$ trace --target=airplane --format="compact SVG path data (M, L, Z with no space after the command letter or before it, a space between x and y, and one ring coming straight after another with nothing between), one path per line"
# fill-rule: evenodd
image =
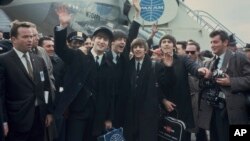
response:
M8 24L15 19L22 21L30 21L36 24L39 31L46 35L53 35L53 27L59 23L55 10L58 6L63 5L67 6L68 9L72 15L71 30L80 31L90 35L96 27L105 25L111 28L120 28L127 31L129 23L133 20L135 9L131 6L132 0L59 0L0 0L0 27L7 31L10 28ZM216 29L221 29L226 30L229 34L233 33L212 17L207 15L199 15L200 12L194 11L184 4L184 2L177 0L140 0L142 23L139 33L139 36L147 39L151 33L151 24L158 24L158 31L154 38L154 45L157 45L161 37L166 34L170 34L176 37L177 40L187 40L192 39L202 44L204 49L209 49L210 43L209 33ZM244 46L246 44L236 36L236 39L240 46ZM5 15L5 20L9 20L9 22L3 22L1 15ZM9 23L4 26L1 22L4 23ZM207 16L211 20L206 20ZM213 23L208 23L212 21Z

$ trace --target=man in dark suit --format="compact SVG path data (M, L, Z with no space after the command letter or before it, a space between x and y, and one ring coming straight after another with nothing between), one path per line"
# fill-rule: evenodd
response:
M113 77L113 69L111 64L104 53L113 37L112 31L105 27L101 27L96 29L93 34L93 48L89 51L87 55L78 49L76 50L70 49L66 44L67 27L70 20L70 15L65 7L61 7L56 10L59 17L60 25L55 27L55 51L58 55L71 70L66 72L63 86L64 90L56 103L55 114L56 118L60 120L65 112L67 113L65 117L67 119L66 128L66 141L89 141L96 140L96 137L101 135L104 130L112 127L113 99L113 88L114 84ZM61 124L57 123L58 129L61 129ZM90 134L92 139L86 138L90 136Z
M30 26L27 22L14 22L11 31L11 37L13 44L13 50L1 55L0 58L0 65L1 69L0 74L1 78L1 82L5 82L0 84L1 93L0 93L3 106L4 124L4 130L7 135L6 140L9 141L44 141L44 127L49 125L48 118L52 118L49 114L49 108L47 103L51 103L49 79L46 67L44 63L43 59L35 55L29 53L32 46L32 41L33 35Z
M216 56L209 61L205 62L205 66L210 69L214 72L210 80L205 82L204 84L210 84L205 86L202 90L200 106L199 111L199 119L198 124L201 128L210 130L210 135L211 140L218 141L229 141L229 125L236 124L247 124L247 115L245 99L245 92L249 91L250 81L250 63L246 56L238 52L232 53L228 48L228 36L226 32L222 30L217 30L210 33L211 41L211 48L213 52Z
M116 128L125 126L124 125L124 121L126 110L126 105L128 98L128 87L129 83L128 78L129 63L130 57L129 59L130 47L131 43L137 36L139 31L140 23L140 18L136 16L130 26L128 35L123 31L118 29L114 30L113 33L114 38L111 44L111 50L106 53L108 59L112 64L114 68L114 72L115 90L115 96L114 100L115 104L114 109L114 122L113 124ZM135 5L135 9L136 9L135 15L139 15L140 11L140 9L139 5Z

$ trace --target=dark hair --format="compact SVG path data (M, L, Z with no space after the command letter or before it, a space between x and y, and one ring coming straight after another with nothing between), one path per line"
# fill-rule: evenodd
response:
M183 47L181 48L185 50L187 45L187 42L185 41L177 41L176 45L177 44L179 44Z
M137 38L133 40L131 44L131 50L137 46L142 46L146 49L144 50L148 50L148 46L146 40L145 40L141 38Z
M114 36L113 41L114 41L118 39L119 38L123 38L127 39L128 36L127 35L125 32L119 29L115 29L113 32L113 38Z
M229 40L229 36L228 36L227 32L226 32L223 30L215 30L211 32L209 36L211 37L209 38L212 38L218 35L220 36L220 38L223 42L227 40Z
M213 56L212 52L208 50L205 50L203 51L199 54L203 57L212 58Z
M42 48L43 44L43 43L45 40L54 41L50 38L52 37L44 36L46 37L41 37L38 42L38 46L41 46Z
M169 39L174 45L175 48L176 46L176 41L175 37L174 37L170 35L166 35L162 37L159 42L159 47L161 45L162 41L162 40L167 39Z
M189 43L188 44L188 45L192 45L196 46L197 51L200 51L200 47L199 43L198 43L194 41Z
M14 21L12 24L10 31L10 36L13 37L17 37L18 33L18 30L20 27L29 28L32 26L27 22Z

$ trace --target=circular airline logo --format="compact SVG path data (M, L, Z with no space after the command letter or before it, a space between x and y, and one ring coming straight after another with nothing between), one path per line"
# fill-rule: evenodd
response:
M158 20L162 15L164 11L164 5L165 7L163 0L141 0L140 4L141 8L141 16L144 20L149 21L149 22Z

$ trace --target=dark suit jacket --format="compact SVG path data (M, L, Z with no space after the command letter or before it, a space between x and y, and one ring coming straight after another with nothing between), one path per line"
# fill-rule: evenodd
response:
M107 58L112 65L113 65L114 71L113 76L114 74L115 84L114 82L115 98L114 121L113 125L118 128L119 127L123 127L125 115L127 100L128 100L129 86L129 72L128 74L129 68L129 64L130 58L129 60L130 46L132 41L137 37L140 25L140 24L135 21L133 21L130 26L127 40L125 48L123 53L120 54L120 57L117 64L113 63L113 55L111 49L110 51L105 54L107 54Z
M170 83L174 81L173 69L168 69L167 73L162 73L166 71L161 64L157 63L153 63L148 55L146 55L142 64L140 72L137 77L135 66L135 61L134 57L130 62L129 67L129 92L127 109L125 125L125 136L127 140L132 140L133 134L137 132L139 136L140 141L152 141L157 140L157 135L159 115L159 102L160 104L159 97L163 94L159 87L158 83L158 79L162 77L167 77L167 81L165 81L165 85L171 87Z
M114 83L113 78L113 69L111 63L107 59L105 55L103 57L102 62L100 66L100 71L102 71L98 73L98 82L101 85L95 85L96 81L95 69L96 65L93 57L91 53L87 55L83 54L82 51L69 49L66 44L67 29L64 29L60 31L55 31L55 50L58 55L70 69L70 71L68 70L65 75L63 87L65 88L63 92L58 100L55 110L55 117L56 115L59 119L67 109L70 108L79 94L81 94L83 100L79 106L81 107L85 107L90 97L93 96L95 100L95 113L93 129L93 134L100 135L104 129L104 121L113 118L113 87ZM73 109L69 109L70 112ZM75 104L74 107L77 107Z
M11 130L21 131L24 132L30 130L32 126L34 117L35 109L35 99L37 98L40 107L42 123L44 124L45 115L49 112L47 104L45 104L44 91L51 91L49 83L48 75L46 67L43 59L35 55L30 54L30 58L33 68L34 81L30 78L25 68L20 59L14 50L1 55L0 58L0 65L1 69L0 74L1 78L1 82L5 82L6 83L1 83L0 87L1 91L0 95L3 102L4 120L8 122L9 128ZM45 74L44 75L44 82L41 78L41 73ZM49 103L51 103L51 98L49 98Z
M220 86L221 90L225 93L226 106L229 120L229 124L247 124L246 98L245 97L244 93L250 90L250 63L249 61L244 54L238 52L234 53L227 49L222 66L222 70L226 70L224 71L229 75L231 83L231 86L226 87L224 86ZM199 117L198 124L201 128L208 129L210 128L210 123L212 115L213 108L211 106L207 105L205 100L201 99L201 101L199 111ZM214 58L204 63L206 68L212 69L213 63L214 65L215 58Z
M198 71L199 65L197 64L186 56L179 56L174 54L173 66L175 78L175 82L173 86L171 87L165 85L165 81L168 81L165 79L169 79L167 77L163 77L159 80L159 84L161 88L164 92L164 98L176 104L176 109L178 113L178 118L184 122L186 124L187 128L193 128L194 126L194 121L192 109L191 101L189 84L188 79L188 75L189 73L197 77L198 75Z

